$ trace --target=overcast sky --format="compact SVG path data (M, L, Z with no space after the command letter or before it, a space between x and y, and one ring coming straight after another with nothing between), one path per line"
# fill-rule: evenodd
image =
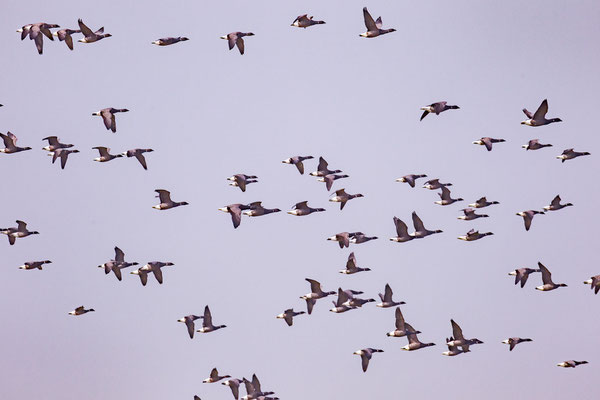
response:
M220 384L201 384L213 367L235 377L258 375L264 390L274 390L281 399L438 398L486 399L562 397L591 398L600 367L598 301L583 281L600 272L597 262L598 135L594 108L600 88L598 48L600 5L597 1L482 1L376 2L336 1L249 2L145 1L4 1L1 14L0 132L12 131L32 151L0 156L3 171L0 227L10 227L19 218L41 234L18 240L14 247L0 237L3 273L0 285L2 398L105 399L232 399L230 390ZM389 282L407 320L436 346L412 352L400 351L407 339L385 337L394 327L394 311L369 305L342 315L330 313L332 297L317 302L313 314L297 317L292 328L274 317L285 309L306 310L301 296L309 291L307 276L321 281L325 290L356 289L375 299ZM44 55L38 55L34 43L14 31L23 25L43 21L74 29L80 17L93 31L102 26L114 36L92 44L76 43L72 52L61 42L44 39ZM170 261L176 265L163 269L163 286L150 277L147 287L125 269L122 283L96 267L114 257L114 245L123 249L129 262ZM281 213L252 219L244 217L238 230L218 207L261 200L266 207L288 210L299 200L328 211L301 218ZM351 176L333 185L366 196L349 202L341 213L322 184L309 176L319 156ZM444 233L409 243L390 243L395 215L409 224L411 212L416 210L428 229L442 229ZM442 207L435 192L394 181L412 172L453 183L452 194L466 201ZM533 274L523 290L506 274L517 267L534 267L539 260L551 270L554 281L570 285L551 292L535 291L542 277ZM452 358L441 356L454 318L467 336L484 340L469 353ZM190 339L179 317L201 312L208 303L215 323L228 328ZM96 164L94 146L108 146L116 153L138 147L150 149L147 172L132 158ZM79 148L62 171L41 149L51 134ZM515 212L545 207L556 194L576 206L535 217L529 233ZM524 106L533 112L546 97L550 116L565 122L534 128L521 125ZM482 210L491 217L470 222L459 221L460 209L484 195L501 204ZM342 231L362 231L380 239L341 250L325 238ZM397 32L364 40L363 5ZM174 201L188 201L191 205L165 211L152 210L155 188L170 189ZM131 112L117 115L117 134L105 130L101 118L90 115L105 107L128 108ZM252 31L243 57L218 37L233 31ZM419 121L421 106L443 100L462 107ZM260 177L245 193L228 185L225 178L238 172ZM339 275L351 250L371 272L350 276ZM382 348L364 374L354 351L366 347ZM328 23L304 30L289 26L297 15L307 13ZM313 155L303 176L280 160L296 155ZM455 239L472 228L496 233L474 243ZM593 155L562 163L554 157L570 147ZM166 36L188 36L190 41L162 48L150 43ZM507 139L489 151L470 143L484 136ZM500 341L513 335L534 339L511 352ZM41 271L18 270L25 261L52 259ZM571 371L556 367L558 361L587 360L591 363ZM526 152L520 146L535 138L554 147ZM82 304L97 312L73 318L66 313Z

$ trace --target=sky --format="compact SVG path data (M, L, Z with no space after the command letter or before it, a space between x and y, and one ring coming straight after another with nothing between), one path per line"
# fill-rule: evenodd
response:
M213 368L238 378L256 373L264 387L282 399L409 398L596 398L590 387L598 376L600 320L594 318L599 299L582 281L600 272L595 260L598 185L594 185L599 142L593 109L600 86L598 48L600 4L594 1L416 2L296 1L162 2L106 1L95 3L6 0L1 15L0 132L12 131L32 151L0 156L4 174L0 227L10 227L19 218L41 234L18 240L14 247L0 236L3 271L0 287L2 398L95 399L116 398L231 399L231 391L220 384L201 384ZM328 312L332 298L317 301L313 314L296 317L292 328L274 317L287 308L306 309L301 296L310 290L305 278L318 279L326 290L355 289L374 299L389 282L408 322L423 333L418 338L437 345L414 352L401 351L407 339L385 337L394 327L394 309L379 309L372 305L339 315ZM38 55L32 40L21 41L16 29L39 20L74 29L80 17L93 31L102 26L112 37L69 50L63 42L44 40L44 55ZM176 265L163 268L164 285L150 278L147 287L125 269L122 283L97 267L113 257L115 245L124 250L127 262L170 261ZM257 202L286 211L302 200L328 211L300 218L282 213L247 219L234 231L229 216L216 210L226 204ZM351 177L336 181L333 188L364 194L340 211L322 184L309 176L319 155ZM441 207L435 192L394 181L412 172L453 183L452 194L466 201ZM415 210L429 229L442 229L444 233L406 243L392 243L394 215L408 223ZM523 290L506 274L518 267L534 267L539 260L551 270L554 281L570 285L551 292L535 291L541 276L533 274ZM442 357L452 317L468 336L486 342L457 357ZM190 339L179 317L200 313L209 304L215 324L227 324L227 328ZM152 148L145 172L134 158L96 163L94 146L109 146L115 153L134 148ZM40 150L52 134L81 151L70 156L64 171ZM535 217L528 233L516 212L544 207L557 194L575 206ZM542 127L522 126L522 107L533 111L547 97L550 116L565 121ZM341 250L326 238L342 231L362 231L380 239ZM491 216L471 222L457 220L462 208L484 195L501 203L481 211ZM371 39L364 39L363 6L397 32ZM188 206L160 212L151 208L156 188L171 190L173 200L190 202ZM90 114L106 107L129 108L129 112L117 115L117 133L106 131L100 118ZM233 31L256 33L245 40L246 55L229 50L221 36ZM461 107L420 121L421 106L442 100ZM245 193L228 185L226 178L238 172L260 177ZM339 274L351 250L370 271L350 276ZM297 15L308 13L328 23L303 30L289 26ZM304 176L280 161L295 155L313 155ZM381 348L364 374L354 351L367 347ZM455 239L472 228L495 233L474 243ZM554 157L570 147L593 154L563 163ZM485 136L506 139L490 152L470 142ZM512 335L534 339L511 352L500 342ZM189 41L166 47L150 45L154 39L187 35ZM52 259L41 271L18 270L25 261ZM554 147L528 152L520 147L533 137ZM591 362L575 369L557 368L556 363L572 359ZM66 314L81 304L97 312L75 317Z

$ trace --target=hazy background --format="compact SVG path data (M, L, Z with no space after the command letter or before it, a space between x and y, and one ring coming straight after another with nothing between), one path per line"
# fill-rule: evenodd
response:
M600 5L597 1L458 1L400 2L312 1L144 2L107 0L100 2L4 1L1 16L0 132L13 131L32 151L0 157L3 172L0 226L9 227L19 218L42 234L19 240L13 247L0 236L3 276L0 285L2 398L112 399L232 399L230 390L220 384L201 384L213 367L236 377L259 375L264 390L274 390L281 399L436 398L597 398L593 388L600 369L598 301L583 280L600 273L593 247L597 245L598 159L597 94L600 89L598 48ZM305 311L306 276L322 281L325 290L359 289L374 298L389 281L408 321L424 333L419 337L438 346L414 352L401 351L407 340L384 336L394 328L394 309L377 309L371 304L339 316L329 312L332 298L317 302L313 315L297 317L292 328L274 317L288 307ZM114 36L92 44L76 43L72 52L61 42L44 39L44 54L39 57L32 40L21 41L15 29L40 20L75 29L79 17L94 31L101 26ZM366 196L348 203L342 213L329 199L323 184L280 161L292 155L322 156L351 177L333 185ZM161 286L151 276L146 288L126 269L122 283L96 267L113 257L115 244L125 251L127 261L171 261ZM283 213L244 220L238 230L218 208L230 203L258 201L286 211L299 200L328 212L297 218ZM436 193L393 181L407 173L424 173L453 183L452 194L466 201L446 207L435 206ZM541 275L533 275L523 290L506 273L518 267L534 267L539 259L568 287L545 293L535 291ZM394 215L409 223L415 209L429 229L443 229L445 233L405 244L392 243ZM190 340L178 317L200 312L209 303L216 323L228 328ZM451 358L441 356L453 317L468 336L485 341L470 353ZM138 147L152 147L146 172L133 158L95 164L93 146L110 146L115 153ZM41 149L50 134L79 148L62 171ZM529 233L515 212L545 207L557 193L576 206L535 218ZM549 99L549 115L565 122L537 128L521 126L523 106L534 112L544 97ZM361 10L364 6L398 32L372 39L358 37L365 29ZM381 239L342 250L324 239L338 232L359 230ZM482 210L491 218L469 222L458 221L459 210L484 195L502 204ZM188 201L191 205L161 212L152 209L155 188L170 189L174 201ZM108 131L92 112L110 106L131 111L117 116L117 134ZM462 108L420 121L420 107L443 99ZM245 40L246 54L241 56L218 37L237 30L257 34ZM236 173L256 174L261 179L244 193L227 185L226 177ZM383 348L364 375L353 351L366 347ZM351 250L371 272L350 276L339 275ZM328 23L303 30L289 26L296 16L307 13ZM554 157L570 146L593 155L563 163ZM473 227L496 235L469 243L455 239ZM162 48L149 44L160 37L187 35L190 41ZM507 139L489 152L470 143L484 136ZM42 272L18 270L25 261L51 259ZM553 147L529 153L519 147L534 137ZM500 341L511 336L534 338L511 352ZM588 360L591 364L567 371L554 365L567 359ZM82 304L97 311L77 318L66 313ZM307 173L316 169L316 160L305 162Z

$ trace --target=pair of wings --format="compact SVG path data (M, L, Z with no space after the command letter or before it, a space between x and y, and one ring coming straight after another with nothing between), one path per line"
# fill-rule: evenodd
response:
M530 119L536 120L543 120L548 111L548 104L547 99L544 99L534 114L533 114L526 109L523 109L524 114Z
M363 10L364 19L365 25L368 31L377 31L381 28L382 24L382 20L379 16L376 21L374 20L368 11L366 7L364 7Z

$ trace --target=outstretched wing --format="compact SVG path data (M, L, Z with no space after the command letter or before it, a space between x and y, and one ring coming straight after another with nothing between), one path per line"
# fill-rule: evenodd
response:
M548 104L547 99L544 99L534 114L533 117L534 120L540 120L544 119L548 111Z
M365 25L368 31L378 31L379 28L378 28L376 24L366 7L363 8L363 13Z

